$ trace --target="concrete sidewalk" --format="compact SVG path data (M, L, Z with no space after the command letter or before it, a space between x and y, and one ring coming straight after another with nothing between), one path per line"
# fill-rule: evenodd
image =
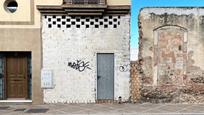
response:
M190 115L204 115L204 104L154 104L146 103L144 104L56 104L36 105L0 105L0 115L20 115L24 114L29 115L62 115L60 114L67 115L185 115L183 114Z

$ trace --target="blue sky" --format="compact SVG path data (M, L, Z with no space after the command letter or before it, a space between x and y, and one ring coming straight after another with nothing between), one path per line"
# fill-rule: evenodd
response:
M204 7L204 0L132 0L132 9L131 14L132 12L131 23L131 48L138 48L138 25L137 27L138 20L138 16L140 8L144 7L159 6L163 6L165 7L170 6L174 7L172 6L197 6Z

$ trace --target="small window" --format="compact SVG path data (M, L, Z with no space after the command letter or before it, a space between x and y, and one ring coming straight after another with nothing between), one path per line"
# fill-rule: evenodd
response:
M67 17L64 15L63 14L62 19L65 19Z
M110 20L109 23L109 25L112 25L113 24Z
M80 28L80 25L76 25L77 28Z
M112 26L115 28L117 28L117 25L115 24Z
M61 28L61 25L59 24L56 25L58 26L56 27Z
M50 24L48 24L48 28L52 28L52 25Z
M95 22L98 22L100 20L96 19L95 18Z
M48 22L51 22L51 18L48 18Z
M65 25L67 23L64 21L62 21L62 25Z
M66 25L66 28L70 28L72 26L70 25Z
M80 22L80 19L78 18L77 17L76 22Z
M90 22L91 25L94 25L94 22Z
M99 25L95 25L95 28L99 28Z
M91 19L86 19L86 22L89 22L90 20Z
M103 25L103 22L100 22L100 25Z
M68 22L72 21L70 19L66 19L67 23Z
M61 20L61 18L57 18L57 22L60 22Z
M16 12L16 11L18 7L18 3L14 0L8 0L4 3L4 7L6 11L12 13Z
M73 21L70 23L73 25L77 24Z
M117 22L117 19L115 18L112 20L115 22Z
M86 25L86 28L89 28L89 25Z

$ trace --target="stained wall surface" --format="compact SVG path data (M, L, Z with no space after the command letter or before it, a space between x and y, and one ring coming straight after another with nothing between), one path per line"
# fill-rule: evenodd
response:
M141 93L143 101L162 102L168 102L191 103L203 103L203 99L204 97L203 93L204 81L203 83L204 75L204 65L203 61L204 57L203 49L204 49L203 35L204 25L203 21L204 13L203 15L204 8L144 8L140 11L139 22L139 30L140 34L139 47L140 79L142 86Z
M43 17L42 39L43 45L43 69L48 69L53 71L54 87L53 89L44 89L44 103L55 103L59 102L64 103L92 103L96 102L97 90L97 53L114 53L114 100L118 100L119 96L121 96L123 101L127 101L129 98L129 86L130 74L129 70L130 66L129 37L130 27L129 20L130 22L130 15L120 16L89 17L52 16L48 15ZM88 64L84 69L82 66L82 69L74 67L69 66L69 63L77 62L77 60ZM66 23L62 22L67 19ZM125 69L121 68L123 65Z

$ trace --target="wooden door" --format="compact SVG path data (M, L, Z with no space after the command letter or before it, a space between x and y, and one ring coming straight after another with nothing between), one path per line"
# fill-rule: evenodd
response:
M26 98L28 97L27 74L27 57L25 56L8 56L6 59L6 90L7 98Z

